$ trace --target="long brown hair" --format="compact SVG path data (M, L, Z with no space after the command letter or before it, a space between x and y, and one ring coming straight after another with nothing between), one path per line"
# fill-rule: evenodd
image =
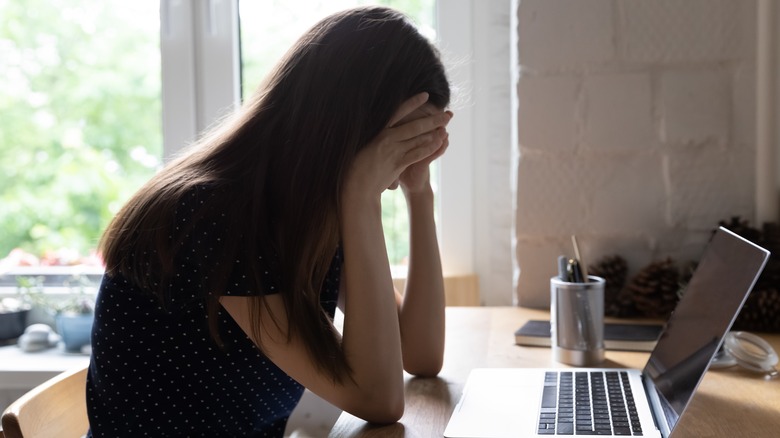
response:
M301 336L314 362L337 381L350 372L337 337L318 297L340 239L339 218L340 193L343 179L356 154L380 132L403 101L420 92L429 92L429 102L442 109L449 105L450 88L438 53L402 13L383 7L362 7L341 12L323 19L297 41L240 111L192 146L186 154L164 168L132 197L104 232L100 247L108 275L118 273L164 299L166 280L174 274L173 260L181 243L170 239L176 207L185 193L202 184L219 190L220 195L209 197L200 211L222 211L229 222L221 257L230 261L239 252L254 261L259 256L278 261L280 285L288 314L290 336ZM221 272L209 281L206 300L209 313L214 316L219 308L220 290L224 290L229 272ZM259 340L261 296L252 299L253 331ZM264 290L258 266L251 266L249 274L258 291ZM215 325L211 326L213 336L219 340Z

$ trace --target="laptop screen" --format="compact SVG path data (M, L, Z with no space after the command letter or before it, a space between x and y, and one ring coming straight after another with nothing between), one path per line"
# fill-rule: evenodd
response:
M643 373L646 378L650 378L659 394L665 415L672 429L690 401L695 390L719 347L724 336L731 326L766 262L769 252L720 227L714 235L684 292L685 299L680 302L667 323L666 327L650 357Z

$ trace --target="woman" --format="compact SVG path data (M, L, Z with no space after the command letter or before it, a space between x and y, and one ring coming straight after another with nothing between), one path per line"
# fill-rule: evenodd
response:
M441 368L444 339L444 297L428 167L448 147L449 85L437 53L401 13L385 8L367 6L328 16L300 38L241 111L156 175L123 207L106 230L100 248L107 267L97 301L87 393L90 433L95 436L148 435L280 436L305 387L342 409L374 423L396 422L403 414L403 369L420 376L435 376ZM401 186L410 211L410 262L406 292L402 296L393 290L381 222L380 193ZM332 320L337 302L345 314L343 335L335 331Z

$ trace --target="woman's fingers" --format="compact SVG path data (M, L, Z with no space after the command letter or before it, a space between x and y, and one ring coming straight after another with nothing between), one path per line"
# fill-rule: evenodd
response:
M409 140L404 143L406 149L401 157L401 162L397 163L404 168L415 163L422 161L436 154L446 144L448 135L446 131L442 126L434 130L415 137Z
M443 138L442 143L440 147L428 158L429 162L428 164L433 161L442 156L446 151L449 145L449 134L445 132L444 140Z
M373 193L380 193L393 184L408 167L416 163L426 165L444 153L448 144L446 127L452 117L451 111L438 111L434 108L419 108L427 103L428 93L421 93L405 101L391 120L391 126L383 130L356 158L350 177L359 183L349 185L356 187L361 187ZM437 111L433 115L430 111Z
M414 120L392 128L387 129L389 136L397 141L406 141L427 133L432 132L438 128L446 126L452 117L452 113L448 112L442 112Z
M387 126L388 127L392 127L394 126L405 117L426 103L429 97L428 92L423 92L413 96L402 103L398 110L396 112L391 118Z

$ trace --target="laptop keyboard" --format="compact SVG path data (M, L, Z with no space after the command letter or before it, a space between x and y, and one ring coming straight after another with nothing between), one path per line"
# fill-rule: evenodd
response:
M642 431L629 382L628 373L616 371L572 371L546 372L538 429L539 435L609 435L642 436Z

